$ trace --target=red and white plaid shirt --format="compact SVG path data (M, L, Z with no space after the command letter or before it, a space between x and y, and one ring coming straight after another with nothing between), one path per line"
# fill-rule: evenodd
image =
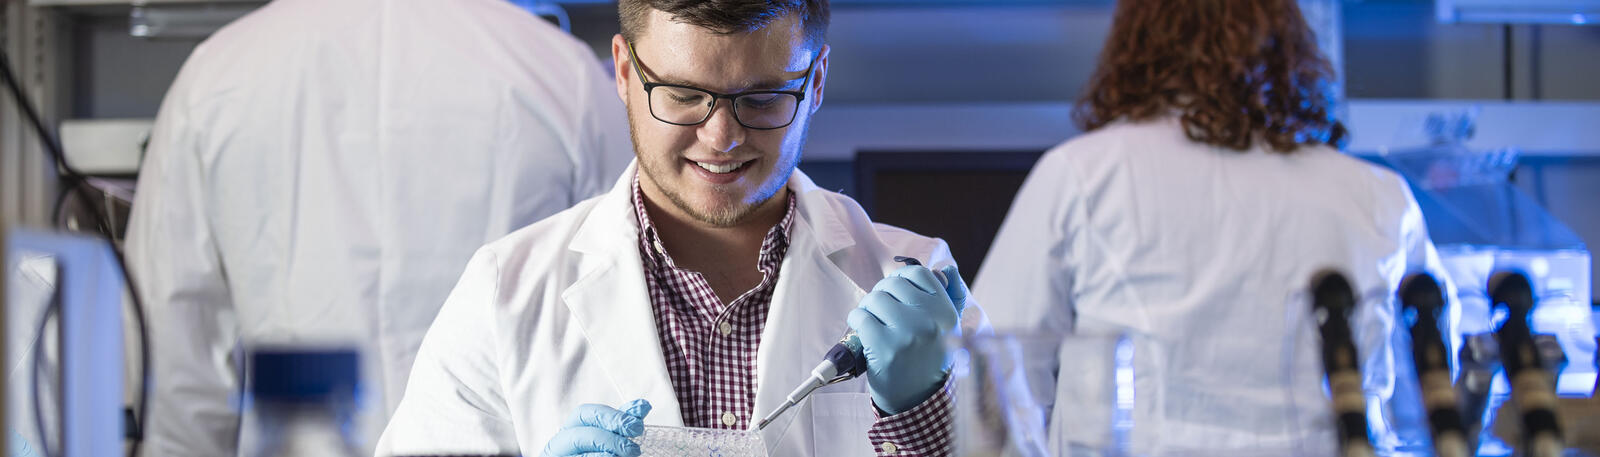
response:
M790 193L784 217L764 237L756 268L764 274L760 284L724 305L701 273L677 267L662 245L643 203L644 198L636 176L633 182L633 198L640 229L639 243L655 322L671 380L682 411L684 424L692 427L746 430L753 420L756 389L756 366L758 349L783 259L787 252L790 231L796 212L796 198ZM879 418L866 435L880 456L951 455L952 405L947 384L945 389L907 412Z

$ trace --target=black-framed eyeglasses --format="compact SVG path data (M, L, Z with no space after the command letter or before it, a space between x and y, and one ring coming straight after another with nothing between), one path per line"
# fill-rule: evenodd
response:
M759 130L768 130L784 128L791 124L797 115L800 104L804 99L812 72L820 55L814 59L808 67L800 91L765 90L749 91L733 94L723 94L690 86L649 82L639 65L631 40L628 44L630 55L630 63L638 76L646 93L650 112L658 120L672 125L689 126L702 124L710 118L719 100L728 98L736 121L744 127Z

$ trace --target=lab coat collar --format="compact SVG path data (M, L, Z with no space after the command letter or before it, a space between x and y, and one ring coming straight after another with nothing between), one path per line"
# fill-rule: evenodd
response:
M656 425L682 426L682 412L669 377L654 320L637 242L639 228L631 202L631 180L637 170L637 162L631 164L608 193L602 196L580 226L568 248L580 254L578 280L564 291L562 297L585 333L596 356L622 399L645 398L655 407L645 422ZM796 169L787 185L797 195L797 217L758 351L758 389L753 421L759 419L782 403L788 391L806 379L812 366L848 329L844 318L865 294L829 257L855 243L838 205L805 174ZM790 412L770 425L764 433L768 445L777 443L798 412ZM820 321L822 325L795 324Z
M824 255L829 255L854 245L854 240L848 225L841 217L847 209L837 207L837 203L827 196L828 192L819 187L804 173L797 169L791 174L787 187L797 195L797 208L800 212L799 222L807 222L811 228L810 236L814 237L818 247Z
M562 292L562 297L577 323L581 326L593 355L605 370L621 401L644 397L653 407L653 412L646 417L646 422L653 425L682 426L682 413L669 377L654 320L637 242L639 230L630 202L629 178L635 173L635 165L630 165L624 173L624 179L601 199L585 217L568 248L578 253L578 280Z

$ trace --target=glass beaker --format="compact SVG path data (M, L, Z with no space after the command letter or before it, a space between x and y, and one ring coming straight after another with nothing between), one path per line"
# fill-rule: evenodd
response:
M955 384L955 443L957 455L1037 457L1069 454L1070 450L1062 433L1053 433L1049 425L1061 419L1053 413L1057 405L1068 405L1085 415L1102 419L1071 426L1074 435L1094 437L1095 447L1115 448L1126 444L1132 423L1132 348L1122 336L1096 337L999 333L960 336L951 340L954 367L952 374ZM1062 357L1073 357L1076 366L1080 361L1093 368L1074 376L1074 380L1090 379L1094 381L1075 384L1085 389L1058 390L1058 379Z
M1190 354L1173 348L1174 344L1133 332L1100 334L1039 334L998 332L957 337L951 341L955 387L955 447L957 456L988 457L1082 456L1105 457L1144 456L1195 456L1262 457L1331 455L1335 448L1331 419L1308 422L1306 418L1330 411L1328 404L1295 404L1286 397L1325 398L1325 394L1301 392L1321 384L1285 376L1278 388L1253 393L1254 397L1271 396L1255 404L1219 405L1205 402L1229 396L1198 391L1198 386L1172 386L1183 374L1164 371L1174 354ZM1195 423L1192 417L1228 417L1233 411L1255 414L1236 423ZM1196 442L1187 438L1210 428L1222 434ZM1274 355L1261 363L1293 366L1293 360ZM1222 409L1200 416L1188 410L1200 406ZM1174 426L1188 435L1173 436Z

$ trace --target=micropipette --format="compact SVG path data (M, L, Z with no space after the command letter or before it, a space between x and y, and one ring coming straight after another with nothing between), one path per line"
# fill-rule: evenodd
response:
M845 381L859 376L864 373L867 367L860 340L855 331L851 330L826 353L823 361L813 369L810 377L787 396L785 402L764 417L757 425L756 430L763 429L784 412L796 405L817 389L827 385ZM893 260L909 265L921 266L921 262L914 258L901 256L896 256ZM933 271L941 283L947 283L947 279L938 271Z

